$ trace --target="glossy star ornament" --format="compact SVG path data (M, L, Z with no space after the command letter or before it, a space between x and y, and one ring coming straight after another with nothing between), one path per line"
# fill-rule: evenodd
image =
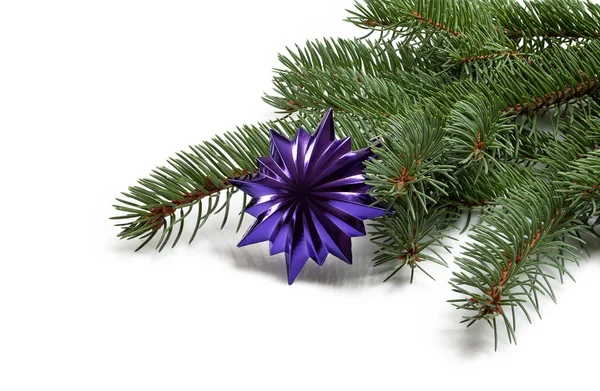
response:
M309 258L314 260L322 266L328 254L332 254L348 263L352 264L351 237L366 235L363 220L379 217L385 213L385 209L378 206L371 206L376 200L365 192L370 188L364 182L364 161L374 156L369 148L352 151L350 138L335 140L333 112L329 110L312 136L301 127L292 141L271 129L270 155L258 158L258 173L244 176L230 182L252 197L245 211L257 219L245 234L238 247L265 241L270 241L270 255L285 252L287 265L288 283L292 284Z

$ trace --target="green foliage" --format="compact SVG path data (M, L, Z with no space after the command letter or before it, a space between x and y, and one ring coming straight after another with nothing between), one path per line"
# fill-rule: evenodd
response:
M580 211L588 209L579 204L583 204L591 208L591 212L585 217L590 218L597 216L597 206L600 199L600 150L596 149L585 154L580 158L571 163L564 171L559 173L559 181L563 195L569 202L580 207Z
M568 265L579 258L574 244L583 245L587 234L594 234L598 222L600 194L600 6L576 0L537 0L520 3L513 0L365 0L357 2L347 19L375 39L323 39L296 46L278 57L282 65L274 71L274 92L263 99L286 116L272 122L242 127L180 152L128 189L116 204L121 239L142 239L141 248L157 236L156 247L160 250L179 241L192 210L197 209L190 242L209 217L222 211L224 225L231 211L230 202L235 192L228 180L256 170L256 158L267 154L270 127L290 137L301 125L312 132L326 109L334 107L338 137L351 137L354 148L372 147L377 157L364 166L371 193L395 213L372 222L371 240L378 246L373 263L389 272L388 279L409 267L412 282L414 270L423 270L423 261L446 265L438 249L449 247L449 231L463 211L481 210L482 220L471 227L469 218L464 228L471 228L471 242L465 246L450 284L460 297L453 300L469 325L483 319L491 325L498 341L498 319L503 323L510 341L515 341L516 312L539 311L541 294L554 299L553 281L567 273ZM549 122L551 131L540 125Z
M473 96L457 103L451 113L446 138L448 149L451 153L450 160L463 167L475 166L479 168L475 178L479 177L479 173L487 174L489 165L498 163L498 159L507 159L514 155L513 146L510 140L510 136L515 133L514 115L508 114L501 114L501 104L495 99L489 100L482 96Z
M348 20L360 27L373 31L380 31L382 36L409 41L417 41L421 51L429 51L429 55L435 58L445 69L462 72L471 77L476 77L478 72L487 72L493 69L495 65L505 63L516 57L526 58L528 54L518 50L518 43L505 35L503 29L492 16L492 9L486 1L457 0L450 1L436 0L380 0L356 4L356 11L350 11L351 15Z
M427 208L417 204L410 213L401 203L393 208L394 214L376 220L372 224L371 241L379 246L373 260L375 267L388 266L385 271L389 273L384 281L387 281L406 266L411 269L410 282L412 283L415 269L419 269L431 278L434 278L420 265L424 261L429 261L443 266L447 266L446 260L438 253L439 248L451 251L445 241L454 239L447 235L448 228L452 227L461 214L447 205L439 204Z
M471 242L465 246L461 256L454 262L461 268L450 281L454 291L467 297L451 301L459 308L471 313L463 316L463 321L470 325L480 319L486 320L493 328L497 343L497 317L502 318L510 340L516 342L516 311L520 309L530 321L529 304L539 315L539 295L546 295L556 302L551 283L556 277L552 270L567 274L564 261L578 261L577 249L566 240L579 241L575 233L580 227L574 224L574 216L565 199L557 193L555 186L543 180L531 178L525 183L518 183L510 191L510 195L497 198L494 207L488 209L470 236Z
M567 170L571 165L575 161L588 152L597 148L597 145L600 141L600 105L590 100L576 107L570 106L566 107L565 113L558 124L560 129L560 136L547 143L543 151L540 151L540 155L539 159L543 162L549 171L554 173Z
M426 71L417 70L411 73L401 73L397 75L388 74L384 77L372 76L353 69L335 67L325 70L301 68L299 72L280 72L274 80L274 90L278 95L268 95L263 99L268 103L284 112L315 110L321 111L329 107L334 107L341 111L364 117L375 117L379 116L388 117L405 112L418 104L421 98L438 96L444 101L442 93L444 87L452 81L446 76Z
M498 100L501 110L516 113L536 112L575 99L585 97L600 90L600 79L596 72L600 67L600 41L591 41L580 45L567 48L550 50L527 58L518 57L505 64L498 64L492 73L484 72L477 75L476 80L468 80L451 72L435 74L429 71L416 69L395 75L387 72L380 76L369 75L352 68L331 67L326 69L299 67L287 70L278 70L274 81L276 94L265 97L266 102L285 112L301 110L322 110L328 107L335 107L344 112L366 117L381 116L387 117L404 114L415 106L423 104L424 99L438 107L450 108L467 95L478 94L490 99Z
M563 38L562 42L580 38L588 38L595 39L600 37L600 5L588 1L566 0L539 0L525 1L521 4L515 0L491 0L493 16L504 29L506 35L512 38L530 39L538 37L544 39Z
M382 77L389 76L393 79L401 72L423 69L431 69L435 64L417 48L413 46L389 41L376 42L368 41L360 41L352 39L324 39L313 41L307 41L303 48L296 44L295 51L287 47L288 55L278 55L279 59L284 68L275 70L277 80L279 74L292 73L300 74L307 69L317 69L323 71L337 68L354 70L364 74Z
M426 110L418 109L403 116L398 116L391 121L385 137L381 141L381 146L372 148L378 158L366 163L365 171L367 178L366 183L372 186L371 193L381 200L393 206L399 201L413 218L419 209L427 211L427 203L435 203L440 196L447 195L445 190L448 186L447 182L453 179L449 174L454 167L443 163L442 154L445 149L443 116L435 109Z
M357 2L354 10L350 10L348 20L359 27L372 30L378 30L391 33L394 38L401 37L409 41L416 38L421 38L442 32L445 34L459 37L474 30L482 30L492 26L492 18L489 6L485 2L477 0L391 0L371 0L373 1Z

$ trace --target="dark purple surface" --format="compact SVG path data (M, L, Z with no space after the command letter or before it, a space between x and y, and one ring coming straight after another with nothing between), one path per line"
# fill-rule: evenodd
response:
M368 206L376 200L365 192L370 188L364 184L363 162L373 156L369 148L352 151L350 138L335 140L332 110L329 110L312 137L306 130L300 128L294 138L290 140L271 130L271 155L257 158L259 173L229 181L253 198L244 210L257 219L241 240L239 247L268 240L270 244L270 255L285 251L289 285L293 282L310 256L320 265L324 263L328 254L333 254L347 263L352 264L351 237L366 235L363 220L382 216L385 211L382 207Z

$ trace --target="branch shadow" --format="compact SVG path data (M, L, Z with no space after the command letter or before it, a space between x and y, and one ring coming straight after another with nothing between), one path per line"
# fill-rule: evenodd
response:
M468 328L463 324L459 323L455 329L446 329L441 332L441 337L447 340L445 343L450 343L454 346L452 350L464 357L474 357L482 355L486 355L494 352L494 348L493 333L489 326L484 322L477 322ZM499 349L504 345L504 341L499 341Z

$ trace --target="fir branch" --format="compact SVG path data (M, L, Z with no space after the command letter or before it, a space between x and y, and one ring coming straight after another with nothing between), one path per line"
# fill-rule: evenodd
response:
M525 1L523 5L514 0L469 1L462 0L366 0L355 5L355 10L349 10L350 16L347 20L361 28L386 32L392 32L394 36L405 36L412 37L424 31L442 33L455 37L461 37L466 33L478 30L485 30L492 26L499 25L499 31L514 40L525 40L540 37L545 39L560 38L571 40L583 38L587 39L600 37L600 6L590 1L568 0L541 0Z
M424 16L418 11L412 11L411 14L415 20L428 27L434 28L438 30L444 31L448 33L457 37L461 37L461 31L454 30L450 27L439 22L436 22L431 19Z
M592 215L595 215L597 210L597 203L600 198L600 147L584 154L581 158L576 160L569 165L566 170L559 173L559 178L558 182L562 187L561 191L569 202L576 204L582 202L589 203L592 208Z
M600 38L600 6L589 1L569 0L525 0L522 5L514 0L492 0L491 5L494 18L504 28L504 32L510 39L530 39L535 37L552 38L565 38L571 40L582 38Z
M473 87L488 96L497 96L503 104L503 112L518 114L527 113L534 113L551 107L595 94L600 90L600 81L598 73L600 66L600 41L591 41L579 46L550 50L531 59L516 59L508 65L500 66L493 74L483 75L482 82Z
M391 32L392 38L404 37L403 42L409 42L422 53L426 52L435 59L435 64L440 63L445 70L459 68L469 76L476 79L476 72L490 67L489 61L502 63L514 57L526 57L528 54L518 52L516 43L505 36L500 28L494 25L488 3L484 1L442 0L375 0L366 1L364 5L357 4L357 11L351 11L350 21L361 26L361 20L366 22L362 26L366 28L378 28L382 31ZM376 22L383 19L387 22Z
M493 28L488 30L474 31L463 37L463 39L449 39L442 37L436 37L432 40L440 55L446 59L443 68L451 72L460 71L459 75L464 75L473 80L477 81L481 78L481 74L493 74L497 68L503 65L510 65L513 60L518 59L523 59L527 60L532 56L533 52L528 52L518 47L516 43L509 39L498 30Z
M516 183L526 183L533 178L533 173L516 164L503 162L503 163L496 165L490 170L487 175L480 175L480 171L479 167L473 165L461 168L453 173L455 181L453 185L449 190L448 202L449 202L470 212L471 208L482 208L494 204L497 197L509 196L509 193Z
M560 273L567 273L564 265L565 261L577 261L576 249L565 240L581 240L573 234L580 229L574 222L574 215L563 197L557 195L555 186L541 180L536 180L527 185L512 188L510 197L500 197L495 201L499 207L491 208L483 215L481 223L473 228L472 242L466 245L463 256L455 260L460 269L450 281L454 291L468 297L464 299L451 300L457 308L470 311L475 314L463 316L463 322L468 322L469 326L478 320L485 319L493 327L497 345L496 316L503 319L510 341L516 342L515 331L515 312L518 308L530 319L525 303L529 302L539 314L538 295L546 295L555 300L551 282L555 278L547 269L556 269Z
M498 164L498 160L504 156L512 157L514 153L510 139L510 135L516 133L513 115L501 114L500 103L495 99L490 100L482 96L473 95L457 103L451 112L446 132L446 142L448 146L448 159L456 165L465 166L475 165L480 168L475 177L475 182L481 173L487 174L489 165Z
M498 102L490 101L481 96L472 96L457 104L446 119L446 115L436 107L420 108L392 119L387 134L383 136L382 145L374 149L379 159L366 163L367 184L372 186L371 193L384 202L391 205L395 213L376 224L378 236L376 242L381 247L376 258L376 266L393 261L395 265L390 278L406 265L411 267L411 281L415 267L421 269L417 262L422 246L409 245L413 237L427 236L430 232L422 232L428 220L441 218L436 210L445 204L445 211L456 217L457 203L448 195L457 191L461 200L465 199L454 179L462 172L468 172L469 189L473 188L481 174L467 169L473 166L488 173L488 164L499 165L495 160L500 149L511 154L510 146L501 133L514 133L514 125L510 116L501 116ZM485 184L486 189L497 187L500 181L491 186L488 180ZM436 235L444 238L443 229L436 229ZM506 188L500 187L492 196L498 196ZM389 240L379 240L387 229ZM412 227L410 236L402 228ZM466 143L468 150L466 159L463 147ZM481 145L482 136L487 145ZM479 197L477 202L484 203ZM454 210L448 206L454 204ZM491 176L480 176L487 179Z
M455 37L461 37L464 33L474 29L480 29L485 25L490 26L492 21L488 5L481 1L456 0L366 0L361 3L357 2L354 10L349 10L350 16L346 19L360 28L385 32L392 32L393 37L401 36L410 39L424 32L442 33Z
M597 148L600 141L600 106L592 100L588 100L581 103L576 107L569 105L566 110L566 112L558 124L559 133L552 142L546 143L543 148L539 153L539 159L550 173L555 174L562 171L566 171L573 162L582 157L587 153Z
M427 205L435 204L440 196L447 195L446 190L452 180L450 173L454 167L443 162L443 152L445 148L444 137L444 116L438 111L433 108L426 110L422 108L408 113L404 116L395 117L390 123L388 132L382 137L381 145L372 149L378 158L365 163L366 183L372 187L370 193L382 201L393 206L398 202L402 202L402 206L414 217L419 207L427 211Z
M409 213L402 202L393 207L394 214L375 220L372 224L371 241L379 246L373 260L375 267L388 266L385 271L389 273L384 281L389 280L405 267L410 267L410 282L412 283L416 269L420 270L433 279L431 275L425 271L421 265L425 260L444 266L448 265L436 249L443 248L450 253L450 247L443 242L448 239L453 240L446 233L451 226L456 222L460 215L456 210L445 205L437 205L426 208L416 205L414 214Z
M294 72L280 73L274 81L276 95L267 95L264 99L267 103L286 112L292 112L300 110L323 110L329 107L334 107L341 111L364 117L387 117L406 112L418 102L421 97L428 97L432 99L438 99L441 107L450 102L441 92L452 80L449 76L436 74L430 72L418 71L385 77L371 76L351 69L339 68L330 68L326 70L312 69L303 69L298 73Z
M379 116L389 117L407 112L411 107L423 103L424 98L439 107L451 107L463 97L475 93L500 101L502 113L520 114L524 113L531 114L557 105L586 97L600 91L600 81L597 72L600 67L600 41L590 41L584 45L558 50L553 50L538 56L533 60L516 58L509 64L497 67L493 74L482 74L480 81L458 80L447 74L433 74L417 70L390 77L381 77L366 75L354 70L334 67L326 70L302 68L301 72L281 72L274 82L276 95L268 95L263 99L269 104L286 112L311 109L323 110L329 107L335 107L342 111L368 117Z
M543 111L551 107L576 100L596 94L600 89L600 82L598 72L600 61L600 41L591 41L583 45L560 50L551 50L532 59L515 59L511 64L498 67L493 74L482 75L481 82L472 84L466 83L457 83L454 94L459 94L468 91L480 93L490 98L496 96L503 105L502 113L525 114L532 114Z
M498 181L500 193L487 209L482 222L475 227L472 241L457 263L462 270L455 273L451 283L455 291L467 295L466 299L451 300L459 308L474 311L475 315L465 316L464 320L470 324L480 319L486 319L494 329L497 344L496 317L502 317L509 335L509 341L515 341L515 309L521 309L530 320L525 302L530 303L539 315L538 294L545 294L555 300L550 281L555 277L547 272L548 267L556 269L562 282L563 274L568 274L565 263L579 260L576 250L568 241L583 244L582 235L593 233L585 227L591 222L592 228L598 215L597 205L600 200L600 152L595 143L599 136L598 107L594 101L587 101L580 107L572 107L561 120L559 128L566 139L558 139L542 161L548 165L548 169L541 171L553 181L534 177L534 171L526 170L515 176L514 170L493 172L491 176L484 176L483 181L492 182L479 187L486 192L491 189L490 184ZM508 317L505 312L509 308L513 316ZM558 148L560 144L569 146Z
M430 69L435 68L433 60L421 50L413 46L400 43L395 44L389 41L373 42L339 38L341 39L328 39L309 41L302 47L296 45L294 49L287 48L287 55L279 54L279 60L284 67L283 69L275 69L275 80L281 75L289 73L300 75L307 70L350 69L368 75L375 75L379 77L395 76L403 72L409 72L416 69Z
M534 112L542 109L547 108L587 96L600 90L600 78L596 75L595 77L578 83L573 87L568 86L552 91L547 92L540 96L532 97L526 101L518 103L513 106L509 106L501 113L511 113L518 114Z

